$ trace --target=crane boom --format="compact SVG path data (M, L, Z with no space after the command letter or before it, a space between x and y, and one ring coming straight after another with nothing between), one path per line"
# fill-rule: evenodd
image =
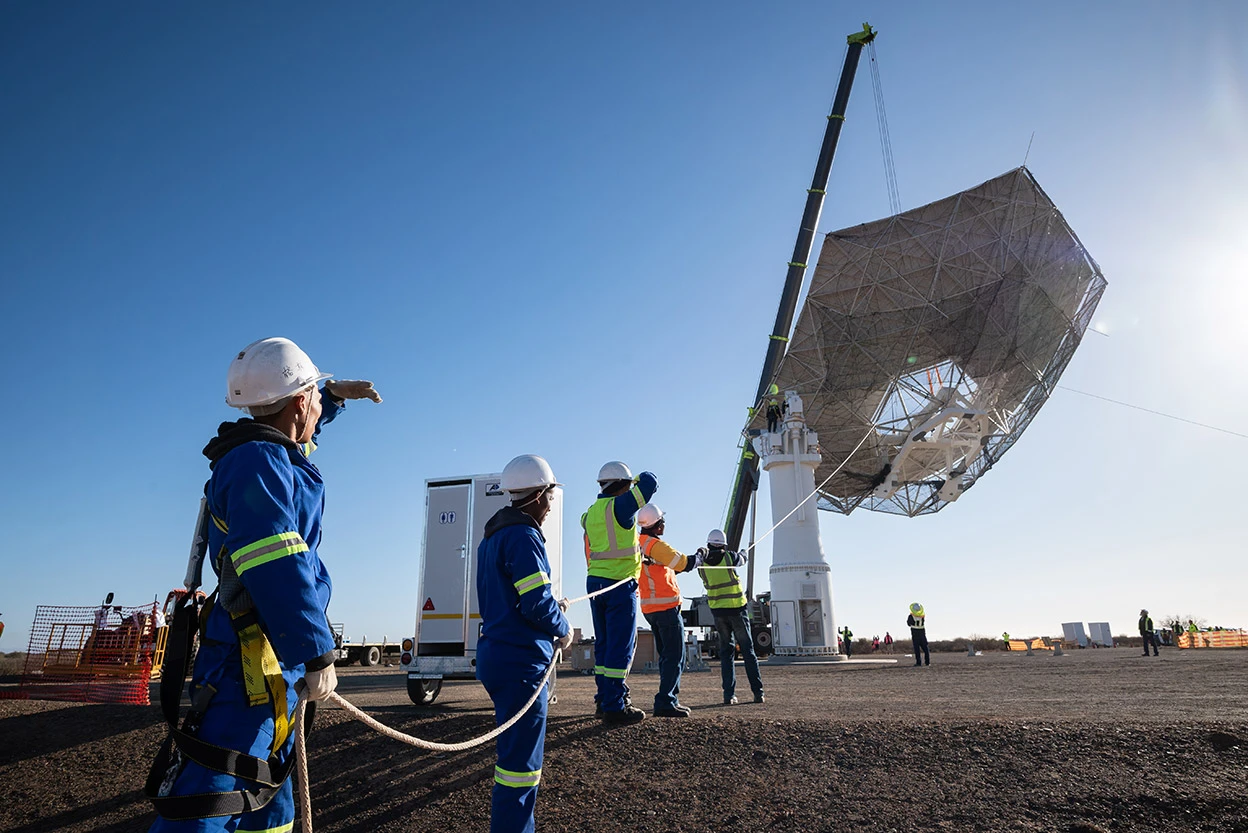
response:
M863 29L848 36L848 48L815 170L792 257L789 263L784 286L753 406L755 410L761 406L773 382L773 377L785 350L819 219L826 188L852 85L863 47L874 39L877 33L865 22ZM758 461L747 439L743 445L732 489L732 496L724 526L729 549L739 549L750 495L758 486Z

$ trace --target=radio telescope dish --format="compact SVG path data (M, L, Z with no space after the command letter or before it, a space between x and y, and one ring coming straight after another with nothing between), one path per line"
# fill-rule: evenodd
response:
M828 234L787 351L772 380L772 390L797 392L804 404L806 423L817 433L823 460L816 474L822 508L847 514L859 507L909 516L933 513L957 499L1014 444L1048 398L1082 338L1107 284L1098 266L1028 169L1023 166L968 190L899 215ZM766 420L760 408L746 429L765 429Z

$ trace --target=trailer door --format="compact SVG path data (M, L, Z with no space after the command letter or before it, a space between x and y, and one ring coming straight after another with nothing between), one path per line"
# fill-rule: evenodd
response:
M470 557L469 553L471 481L456 481L444 484L430 483L428 488L425 547L422 569L422 589L420 605L417 654L429 656L463 655L468 627L467 608Z
M484 536L485 526L495 513L509 504L509 499L501 487L501 474L475 476L473 484L473 505L468 556L468 612L466 640L466 655L474 657L480 626L480 615L476 589L476 555Z

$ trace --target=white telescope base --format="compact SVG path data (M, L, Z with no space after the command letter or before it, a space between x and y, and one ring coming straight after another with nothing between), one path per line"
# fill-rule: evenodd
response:
M817 435L805 428L802 400L794 391L785 391L786 413L779 431L755 437L753 444L768 475L774 528L772 564L770 574L773 653L783 657L817 657L825 659L841 659L833 610L831 570L823 551L819 531L814 475L821 459Z

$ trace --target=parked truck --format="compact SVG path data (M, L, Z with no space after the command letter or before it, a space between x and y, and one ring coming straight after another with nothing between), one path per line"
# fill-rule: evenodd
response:
M500 473L427 480L424 531L414 637L402 639L400 665L406 674L409 698L417 705L431 704L437 697L444 679L475 679L476 649L481 624L476 592L476 555L487 521L509 501L501 487ZM551 590L558 598L561 594L562 512L562 490L556 490L551 510L542 527L551 568ZM553 702L553 679L550 692Z
M771 622L770 593L766 592L747 602L752 638L756 654L761 658L771 654L773 644ZM718 656L718 635L714 628L714 617L706 596L689 598L689 608L682 611L682 617L687 628L710 628L711 632L701 643L703 651L713 658Z
M366 635L358 643L344 637L344 625L340 623L331 623L331 628L334 634L336 666L347 666L358 662L361 666L368 667L378 665L385 661L399 660L401 652L399 643L391 643L384 636L382 642L369 642Z

